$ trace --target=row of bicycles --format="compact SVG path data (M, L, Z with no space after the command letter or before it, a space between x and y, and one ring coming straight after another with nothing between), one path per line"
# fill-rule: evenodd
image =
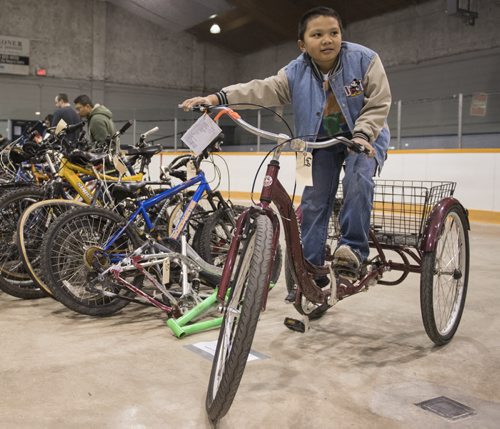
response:
M197 157L187 154L176 157L169 165L163 167L158 181L148 180L150 160L163 148L147 143L147 139L157 128L142 134L136 148L119 145L119 137L131 125L127 124L110 138L103 152L85 150L88 145L82 135L78 142L69 143L65 136L84 125L68 126L58 133L48 130L44 141L37 141L38 134L28 131L23 140L14 142L1 152L2 176L0 186L0 238L3 250L0 256L0 288L6 293L20 298L31 299L51 296L74 311L91 316L109 316L121 310L131 302L155 306L166 313L168 325L177 337L220 326L221 317L211 317L217 307L216 291L237 215L243 211L243 207L233 204L216 189L221 173L217 168L210 182L201 168L202 163L213 162L214 153L220 149L223 136L217 136ZM279 259L275 267L273 283L277 280L281 266Z
M119 148L118 139L124 128L109 140L109 150L102 154L92 154L66 144L63 132L34 147L29 144L15 164L12 160L15 147L1 153L1 162L10 161L10 178L2 178L0 205L0 237L4 249L0 261L0 289L24 299L50 295L74 311L93 316L106 316L116 313L132 302L154 306L168 314L167 324L177 337L216 327L220 328L207 390L206 409L210 420L216 423L229 411L241 381L262 312L266 307L269 292L277 282L283 259L288 298L300 315L299 319L285 318L285 325L294 331L305 332L310 321L321 317L339 301L379 284L400 285L411 273L420 275L420 307L425 332L437 346L449 343L457 331L464 308L469 276L469 224L467 211L454 196L456 183L447 181L376 180L369 240L372 252L355 280L347 280L329 266L315 266L304 258L300 236L300 210L295 210L293 200L279 181L280 157L284 147L299 152L341 145L363 157L363 149L347 138L339 136L319 142L266 131L249 124L228 106L198 106L204 121L215 121L225 115L245 131L275 142L257 202L248 207L234 205L211 186L201 168L202 162L211 161L220 147L222 136L212 137L196 148L197 155L181 155L162 168L161 181L144 181L151 158L162 149L146 143L149 132L142 135L137 147ZM330 262L339 232L338 215L342 205L342 192L340 188L331 219L326 259ZM330 284L320 288L313 279L329 275ZM283 227L286 250L282 255L279 236Z

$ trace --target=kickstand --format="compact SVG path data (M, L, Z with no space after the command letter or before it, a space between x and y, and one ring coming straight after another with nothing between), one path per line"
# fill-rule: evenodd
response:
M309 319L307 316L303 316L302 321L300 320L289 317L285 317L284 323L286 327L293 331L297 332L304 333L310 328L309 323Z

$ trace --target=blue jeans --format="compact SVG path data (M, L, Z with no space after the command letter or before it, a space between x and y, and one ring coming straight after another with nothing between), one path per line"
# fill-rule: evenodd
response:
M313 150L313 187L305 187L301 201L302 217L301 230L304 255L312 264L323 265L325 260L325 246L327 238L329 220L333 210L342 165L345 161L345 174L343 180L343 205L339 215L341 234L338 245L346 244L360 255L363 261L369 256L368 238L371 212L373 203L374 185L373 177L376 171L377 165L375 158L369 158L365 155L348 152L343 147L334 146L330 148Z

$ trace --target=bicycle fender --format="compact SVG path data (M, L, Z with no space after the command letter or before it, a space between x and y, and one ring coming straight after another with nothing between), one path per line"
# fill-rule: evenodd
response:
M448 197L443 199L436 204L427 218L423 236L420 245L420 252L431 252L435 251L439 237L440 232L445 221L445 216L452 206L457 205L462 211L466 220L466 226L467 230L470 230L470 226L468 218L468 213L467 211L458 200L452 197Z

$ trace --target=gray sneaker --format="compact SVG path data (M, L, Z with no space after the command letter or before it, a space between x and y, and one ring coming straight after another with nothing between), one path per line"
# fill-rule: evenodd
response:
M340 245L335 251L333 257L333 266L334 270L337 275L345 278L351 281L356 281L358 278L361 265L361 259L357 252L352 249L347 245Z

